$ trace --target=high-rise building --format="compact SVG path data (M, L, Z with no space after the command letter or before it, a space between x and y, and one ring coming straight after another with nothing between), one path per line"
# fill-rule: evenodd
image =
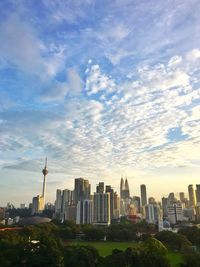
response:
M66 209L66 207L72 204L72 196L73 192L71 190L67 189L65 189L64 191L63 189L62 195L62 199L61 212L64 213Z
M153 197L149 197L148 202L150 204L157 204L155 198Z
M42 213L42 212L44 209L44 200L43 196L38 195L37 197L33 197L32 204L32 215L40 213Z
M125 198L129 198L130 196L129 186L127 178L126 177L125 184L125 193L124 191Z
M110 225L110 193L94 193L94 224Z
M77 208L76 223L79 224L89 224L93 223L93 201L91 200L80 200L82 201L78 201Z
M171 224L175 224L179 221L183 221L188 219L183 216L183 210L185 206L184 203L178 202L173 204L169 206L168 207L168 219Z
M146 206L145 204L145 209L146 219L148 223L152 223L155 224L159 222L161 218L161 213L160 206L156 204L147 204Z
M120 199L116 191L114 194L114 210L113 217L114 219L118 219L120 216Z
M105 191L106 193L110 193L110 215L111 221L114 217L114 191L111 187L110 185L106 185L106 190Z
M124 189L125 191L125 186L123 177L121 177L120 186L120 198L123 199L124 198L123 193Z
M147 185L143 184L141 186L140 184L141 198L141 206L145 206L147 203L147 199L146 186Z
M89 181L82 178L77 178L75 179L74 194L74 204L77 205L78 201L82 200L86 200L90 199L90 186Z
M120 195L121 199L128 199L130 196L129 186L127 178L126 179L124 184L124 180L122 176L120 183Z
M56 193L55 210L55 214L56 218L60 219L61 220L65 220L66 210L69 205L72 205L72 191L68 189L63 190L59 189L57 189Z
M196 201L199 206L200 204L200 184L196 184Z
M99 182L99 183L96 188L96 193L104 193L104 182Z
M167 197L163 197L162 200L162 205L163 219L166 219L168 215L168 209L167 211L168 205L168 198Z
M180 201L183 202L185 201L185 193L184 192L180 192L179 195Z
M140 201L141 203L140 198L139 196L133 196L132 201L132 202L136 209L136 212L139 213L141 212L141 205Z
M168 205L172 205L177 202L177 198L176 200L174 192L170 192L168 196Z
M189 200L190 206L191 207L195 207L196 205L196 196L195 192L194 187L191 183L188 187Z
M56 214L60 214L61 213L62 199L62 190L61 189L57 189L56 194L56 195L55 210Z
M72 221L76 222L77 208L77 206L73 204L68 206L67 207L65 213L65 220L72 220Z

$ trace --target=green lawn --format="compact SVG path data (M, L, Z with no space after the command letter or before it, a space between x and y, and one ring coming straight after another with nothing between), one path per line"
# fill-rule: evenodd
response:
M101 256L106 256L111 254L113 249L117 249L124 250L129 247L132 247L137 245L137 243L133 242L103 242L105 241L100 242L96 242L90 241L92 242L78 241L71 241L73 242L68 244L79 245L89 245L95 247L99 252ZM167 257L169 258L171 265L171 267L178 267L180 263L184 262L183 261L183 258L181 254L176 252L168 252Z
M71 244L78 245L87 245L95 247L99 252L101 256L106 256L111 254L113 249L117 249L116 248L121 250L125 250L126 248L135 246L137 244L134 242L107 242L101 241L103 242L91 242L79 241L75 241Z

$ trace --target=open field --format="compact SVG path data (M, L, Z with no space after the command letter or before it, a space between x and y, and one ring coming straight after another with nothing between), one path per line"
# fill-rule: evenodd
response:
M90 242L80 241L76 241L72 243L75 245L87 245L95 247L99 252L101 256L106 256L111 254L113 249L117 249L116 248L121 250L125 250L126 248L135 246L138 243L132 242L103 242L105 241L99 242Z
M77 241L73 241L73 242L69 244L78 245L87 245L95 247L99 252L101 256L106 256L111 254L113 249L117 249L124 250L129 247L133 247L137 245L137 243L133 242L93 242ZM178 267L180 263L184 262L183 261L183 258L181 254L176 252L168 252L167 257L169 258L171 265L171 267Z

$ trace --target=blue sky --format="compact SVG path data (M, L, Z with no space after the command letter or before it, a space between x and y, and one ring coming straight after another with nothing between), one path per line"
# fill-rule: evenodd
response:
M179 1L148 0L143 1L115 0L110 1L80 0L73 1L63 0L23 0L19 1L3 0L0 4L0 178L0 205L10 201L16 203L31 201L32 196L41 193L42 173L45 155L49 158L48 193L47 200L54 201L56 188L73 188L73 179L80 176L87 177L94 187L97 182L101 180L114 186L118 191L121 174L128 176L132 194L138 194L140 183L146 183L150 194L159 197L171 191L187 191L186 185L199 183L200 161L200 104L200 4L199 0Z

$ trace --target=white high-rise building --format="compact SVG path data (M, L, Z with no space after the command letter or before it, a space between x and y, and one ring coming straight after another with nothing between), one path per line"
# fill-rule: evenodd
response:
M106 193L94 193L94 224L110 225L110 193L108 192Z
M93 223L93 201L91 200L80 200L82 201L78 201L77 207L76 224L89 224Z
M168 219L171 224L175 224L179 221L189 220L187 219L189 218L184 217L183 212L184 207L185 209L185 204L180 202L177 202L172 205L168 206Z
M159 205L155 204L148 204L146 205L145 206L145 214L147 222L150 223L156 224L157 223L161 220L161 210Z

